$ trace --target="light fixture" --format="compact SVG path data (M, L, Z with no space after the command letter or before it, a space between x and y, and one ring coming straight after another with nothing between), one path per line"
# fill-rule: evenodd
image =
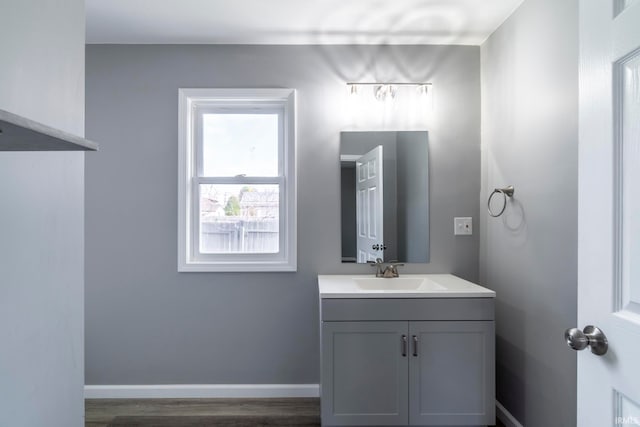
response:
M431 83L417 82L416 83L410 82L396 83L398 82L385 82L373 83L367 82L363 83L349 82L347 84L351 95L358 95L360 87L369 86L373 86L373 95L376 100L381 101L385 101L394 99L399 88L402 87L414 87L419 95L426 96L430 89Z

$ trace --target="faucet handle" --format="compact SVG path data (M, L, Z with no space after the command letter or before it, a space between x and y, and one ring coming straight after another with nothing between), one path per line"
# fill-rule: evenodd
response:
M377 258L375 262L373 261L368 261L367 263L372 266L376 268L375 278L376 277L382 277L383 273L382 269L383 261L381 258Z
M389 266L386 268L388 269L390 273L390 277L399 277L399 273L397 267L402 266L404 266L404 263L400 263L396 260L389 262Z

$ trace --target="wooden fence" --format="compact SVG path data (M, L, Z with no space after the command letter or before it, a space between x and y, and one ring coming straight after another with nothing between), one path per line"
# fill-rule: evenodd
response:
M279 245L278 219L267 219L259 220L254 218L232 217L224 217L222 218L207 218L206 222L201 222L200 251L204 253L278 253Z

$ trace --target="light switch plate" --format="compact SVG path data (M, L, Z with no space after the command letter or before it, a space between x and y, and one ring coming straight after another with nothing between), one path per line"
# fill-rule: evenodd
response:
M454 235L472 235L472 217L454 217Z

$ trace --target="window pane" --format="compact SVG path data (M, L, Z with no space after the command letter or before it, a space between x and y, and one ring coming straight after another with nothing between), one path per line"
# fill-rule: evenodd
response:
M278 176L278 168L279 117L275 112L265 114L203 114L202 118L203 134L203 176L229 177L238 175L253 176Z
M210 254L229 253L277 253L279 249L279 185L260 185L202 184L200 188L200 253Z

